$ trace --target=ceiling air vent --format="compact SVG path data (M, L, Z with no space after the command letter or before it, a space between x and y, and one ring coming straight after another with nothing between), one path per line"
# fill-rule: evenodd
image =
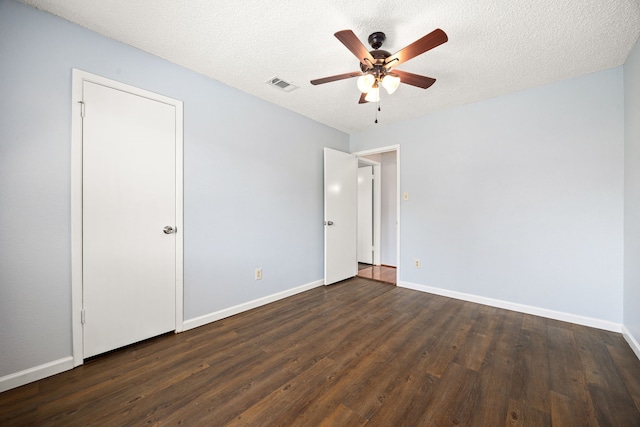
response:
M289 92L294 90L298 88L298 87L277 77L273 77L267 81L268 84L275 87L280 89L286 92Z

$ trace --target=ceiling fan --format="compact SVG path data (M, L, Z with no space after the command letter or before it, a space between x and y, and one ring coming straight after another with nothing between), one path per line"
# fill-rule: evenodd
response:
M346 73L318 79L311 80L311 84L317 85L354 77L359 77L357 83L359 89L362 93L358 103L375 102L379 101L379 89L381 85L390 94L396 90L401 82L410 85L425 89L429 88L437 79L394 69L399 65L448 41L446 33L442 29L437 29L409 45L394 54L380 49L387 36L381 32L374 32L367 39L373 50L369 51L351 30L344 30L334 33L335 37L347 47L359 60L361 71Z

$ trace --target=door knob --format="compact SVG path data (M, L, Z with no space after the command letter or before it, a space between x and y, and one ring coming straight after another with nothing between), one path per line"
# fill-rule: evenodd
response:
M163 232L166 234L172 234L176 232L178 230L174 227L170 226L166 226L163 228Z
M325 225L330 226L331 226L335 223L332 221L325 221Z

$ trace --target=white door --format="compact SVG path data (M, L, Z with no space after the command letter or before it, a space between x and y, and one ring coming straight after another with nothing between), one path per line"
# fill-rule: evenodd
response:
M374 245L373 220L373 166L358 167L358 208L358 223L357 246L357 259L359 263L373 264L373 249Z
M174 106L120 90L85 81L83 85L83 101L85 108L83 123L82 212L83 312L83 356L89 357L176 329L176 234L164 234L164 226L176 227L176 110Z
M325 224L324 228L325 246L325 286L357 275L357 158L353 155L324 147L324 216Z

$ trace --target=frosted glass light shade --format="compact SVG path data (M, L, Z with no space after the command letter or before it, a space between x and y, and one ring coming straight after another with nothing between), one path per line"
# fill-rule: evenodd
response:
M383 79L381 84L389 94L391 94L395 92L399 86L400 82L400 78L396 76L388 75L386 75Z
M359 90L363 93L368 93L372 88L375 82L375 77L371 74L366 74L362 76L360 76L357 80L357 86Z
M380 100L379 91L379 87L375 86L368 92L365 98L366 102L377 102Z

